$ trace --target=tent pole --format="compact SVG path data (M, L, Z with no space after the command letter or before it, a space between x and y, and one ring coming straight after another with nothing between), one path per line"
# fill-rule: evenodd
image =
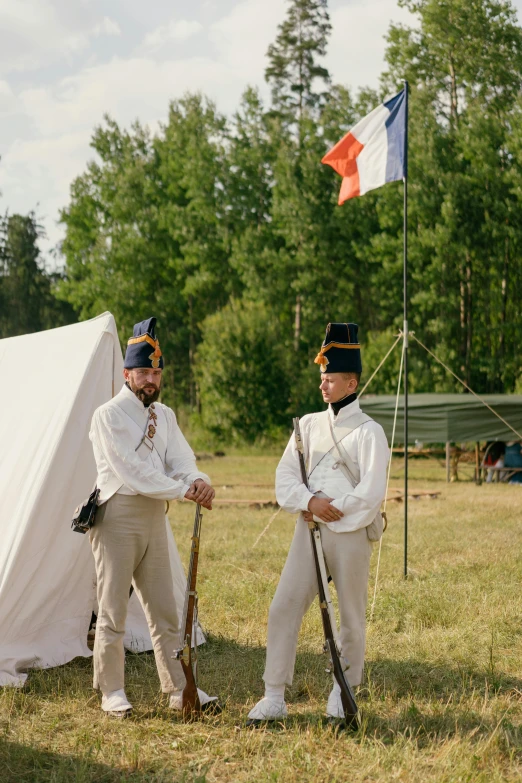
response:
M408 577L408 349L407 273L407 193L408 153L408 81L404 79L405 99L405 127L404 150L404 175L403 180L404 186L403 231L404 253L403 268L403 317L404 323L403 328L404 350L404 578Z
M446 443L446 479L447 483L450 483L450 452L451 448L450 443L448 440Z

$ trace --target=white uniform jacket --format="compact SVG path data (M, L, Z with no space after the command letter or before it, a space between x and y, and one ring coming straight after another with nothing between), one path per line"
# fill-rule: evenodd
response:
M168 407L160 403L154 403L154 410L157 416L155 424L156 433L153 438L154 448L144 444L137 448L148 426L149 410L125 384L119 394L97 409L93 416L89 437L92 442L98 472L97 486L100 490L99 504L103 503L116 493L131 495L143 495L151 498L169 500L183 497L195 479L200 478L210 483L209 476L197 470L195 456L178 426L174 412Z
M308 504L313 495L320 492L333 499L332 504L344 514L337 522L326 523L333 532L350 532L368 526L376 517L386 492L386 475L390 452L383 428L376 421L370 420L362 424L343 438L336 437L348 455L355 470L354 477L357 481L355 489L339 467L339 455L335 448L324 456L309 477L310 492L302 482L294 434L290 439L276 471L276 495L279 505L291 514L308 510ZM310 454L314 442L320 435L316 414L309 414L300 419L300 429L306 455ZM360 413L360 401L356 400L340 410L336 418L330 405L327 412L332 423L334 433L341 426L349 426L349 417Z

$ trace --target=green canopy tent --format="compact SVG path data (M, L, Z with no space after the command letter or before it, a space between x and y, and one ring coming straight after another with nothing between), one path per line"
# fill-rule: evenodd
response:
M478 398L470 394L408 394L408 439L410 443L418 440L427 443L437 443L497 440L502 441L518 440L517 435L489 410ZM362 410L382 425L389 440L391 440L396 402L396 397L392 395L363 396L360 401ZM522 434L522 395L482 395L482 399L516 430ZM404 401L402 395L399 400L396 434L396 441L402 442L401 437L404 430Z

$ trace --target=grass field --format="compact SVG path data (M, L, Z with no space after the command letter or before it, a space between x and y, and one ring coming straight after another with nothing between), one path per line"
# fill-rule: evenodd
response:
M334 734L322 718L330 683L325 669L319 613L315 604L305 618L300 638L294 684L286 693L290 716L284 726L256 731L244 729L246 714L261 693L267 613L292 535L295 520L281 511L254 548L254 544L274 512L266 508L222 506L204 515L199 580L200 616L210 640L200 651L200 685L210 693L219 693L227 708L223 715L187 724L171 717L159 689L152 655L127 655L127 692L136 709L131 720L120 722L103 717L98 696L91 688L91 660L78 659L63 667L31 673L26 689L0 691L0 782L82 781L231 781L303 781L491 783L522 780L522 487L444 483L444 470L435 460L412 461L413 487L442 491L438 499L410 501L410 579L402 579L403 505L394 503L388 506L390 524L384 538L375 612L368 631L366 684L359 693L364 725L356 735ZM229 486L235 484L272 484L276 456L230 456L202 463L213 479L219 497L271 499L271 486ZM175 503L170 514L181 556L187 562L194 507ZM400 487L401 467L398 460L393 466L391 486ZM376 550L371 564L370 603L375 578Z

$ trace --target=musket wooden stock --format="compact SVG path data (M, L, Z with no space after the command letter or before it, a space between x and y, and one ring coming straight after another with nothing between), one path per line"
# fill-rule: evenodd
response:
M318 585L318 594L325 641L325 650L329 655L335 679L340 687L342 704L345 715L345 721L348 728L355 729L359 728L358 709L352 689L346 677L329 609L329 590L325 570L324 575L321 566L321 559L324 566L324 559L320 537L319 525L313 520L308 523ZM305 485L309 490L308 480L304 458L304 449L301 437L298 416L293 421L294 430L302 480Z

